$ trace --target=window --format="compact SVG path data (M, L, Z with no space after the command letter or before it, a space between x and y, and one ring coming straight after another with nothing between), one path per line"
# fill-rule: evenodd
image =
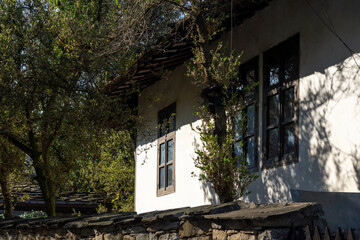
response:
M237 116L235 116L236 125L235 126L235 141L234 151L237 156L242 157L247 161L249 170L257 171L257 108L257 87L254 87L258 81L258 57L257 57L241 65L239 73L240 81L240 86L238 89L243 96L246 106L243 112ZM250 86L250 91L243 90Z
M175 103L160 111L158 115L159 130L158 135L158 145L157 184L157 195L160 196L171 193L175 191L175 171L174 167L175 161L175 132L176 120L175 116L176 110L176 105Z
M274 47L264 53L264 115L263 113L264 121L263 156L264 161L263 168L279 166L287 164L297 162L298 158L298 126L297 121L298 105L298 89L299 67L299 35L296 35Z

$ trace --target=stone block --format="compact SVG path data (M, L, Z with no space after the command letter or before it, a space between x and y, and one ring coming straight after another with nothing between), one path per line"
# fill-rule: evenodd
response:
M158 240L158 235L155 233L149 233L149 240Z
M238 231L234 230L228 230L226 231L227 235L230 235L238 233Z
M211 228L216 229L222 229L222 226L216 223L212 222L211 224Z
M146 232L146 229L142 226L135 226L128 228L122 231L122 234L133 234Z
M195 235L195 232L194 227L189 221L185 221L180 227L179 234L181 238L191 237Z
M57 239L51 236L47 236L43 239L48 240L55 240Z
M211 236L199 236L197 237L190 238L187 240L211 240Z
M103 235L102 234L98 234L96 235L94 240L103 240Z
M8 232L5 237L5 239L9 240L13 240L17 239L17 234L16 234L13 232Z
M180 238L192 237L199 236L206 234L210 229L210 223L207 221L203 221L199 220L201 221L193 221L195 222L185 221L180 227L179 232Z
M136 238L130 235L124 235L123 238L123 240L136 240Z
M164 221L162 222L157 222L150 225L147 229L147 231L151 232L155 232L160 230L165 231L176 229L179 229L180 225L179 221Z
M37 240L35 234L29 234L25 237L27 238L23 237L23 239L30 240ZM18 237L14 238L14 239L18 239L16 238Z
M256 240L256 239L255 235L242 233L243 232L238 232L240 233L233 234L229 236L228 235L228 240Z
M227 238L227 236L226 231L214 229L212 231L212 236L213 240L226 240Z
M285 228L283 228L278 229L270 229L263 232L258 235L258 240L283 240L287 239L287 237L289 229Z
M139 234L137 237L136 235L136 240L149 240L149 235L144 233Z
M103 240L119 240L123 239L121 234L119 233L108 233L103 235Z
M76 234L71 233L73 232L68 231L65 237L65 239L74 240L76 240L77 239L75 235ZM58 237L55 238L58 239ZM61 238L63 238L62 236Z
M159 240L177 240L179 239L179 235L176 233L169 233L161 235L160 235L158 239Z
M164 231L158 231L154 233L156 234L154 235L159 236L165 233Z

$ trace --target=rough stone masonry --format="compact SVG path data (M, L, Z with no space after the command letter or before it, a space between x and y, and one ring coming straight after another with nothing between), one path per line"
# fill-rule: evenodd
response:
M76 217L60 217L41 219L4 220L0 222L0 239L20 239L24 240L41 239L81 239L108 240L112 239L129 240L154 240L177 239L206 240L233 240L237 239L248 240L265 240L286 239L291 226L309 226L326 224L320 217L323 213L321 206L315 203L299 203L265 204L245 203L241 201L217 205L208 205L191 208L185 208L151 212L143 214L137 214L133 212L113 213Z

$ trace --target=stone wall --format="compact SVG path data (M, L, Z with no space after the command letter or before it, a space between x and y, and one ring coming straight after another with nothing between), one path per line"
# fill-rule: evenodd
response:
M131 213L110 213L97 215L76 217L60 217L43 219L11 220L4 220L0 222L0 239L85 239L108 240L112 239L135 240L163 240L167 239L232 240L238 239L251 240L257 240L286 239L290 226L303 226L323 223L320 217L322 210L320 205L313 203L294 203L259 205L252 203L235 202L221 205L210 205L192 208L186 208L141 214Z

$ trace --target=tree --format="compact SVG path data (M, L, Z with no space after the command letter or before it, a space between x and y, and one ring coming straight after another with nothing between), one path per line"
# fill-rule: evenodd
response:
M245 120L246 118L245 111L246 103L243 97L258 83L242 82L237 78L241 54L237 55L233 52L229 56L224 53L224 48L221 41L216 50L211 51L211 63L209 72L219 87L210 87L208 82L203 82L201 59L201 55L197 55L188 65L188 74L196 79L196 83L206 89L203 92L204 103L201 105L196 113L202 120L202 124L195 129L200 133L200 138L202 142L202 146L196 148L197 157L195 160L195 166L201 170L200 179L210 182L218 195L221 202L229 202L248 194L247 188L258 176L254 173L250 173L247 168L247 161L244 156L236 156L233 151L237 132L247 128ZM224 118L226 122L226 127L224 140L219 141L219 136L215 127L216 123L215 121L216 115L215 108L220 105L225 109ZM242 119L238 122L236 119Z
M223 13L211 9L220 9L213 5L220 4L207 1L199 1L195 0L191 2L190 15L195 25L196 31L194 42L193 57L188 65L188 75L193 77L195 83L203 88L202 96L204 103L198 112L198 116L203 119L202 125L198 128L203 145L201 149L195 149L198 156L195 160L195 166L202 170L201 179L211 182L212 186L219 197L221 202L229 202L242 196L247 194L247 188L250 183L254 181L257 177L254 173L249 173L247 167L247 162L243 156L234 156L233 149L235 141L235 122L234 117L242 114L245 107L243 96L247 91L240 93L234 89L247 89L252 88L254 83L243 83L238 80L238 74L241 54L237 54L230 48L230 54L225 51L226 49L221 42L214 51L210 45L213 36L216 36L226 17ZM208 11L208 17L204 17L204 12Z
M70 189L80 191L93 191L107 194L107 206L112 205L112 211L132 211L134 208L134 190L135 172L134 155L133 157L134 148L129 131L118 131L111 129L103 130L96 134L96 138L94 137L91 145L87 145L83 150L92 153L85 156L83 153L84 158L79 161L76 170L71 172L70 177Z
M57 188L55 176L70 171L63 166L71 166L71 158L59 151L65 149L76 152L76 146L70 144L75 141L71 136L82 137L81 131L85 125L107 124L116 115L121 117L121 104L115 104L116 99L110 99L101 90L110 77L121 69L114 59L118 55L100 55L98 51L106 47L108 39L103 37L111 32L118 17L117 8L112 13L107 1L53 1L49 0L15 1L5 0L0 3L0 63L2 67L0 71L0 136L8 141L31 158L36 174L35 178L41 189L45 203L48 216L55 216L55 196Z
M13 200L11 194L10 188L11 184L11 177L12 179L15 172L18 178L21 176L25 168L25 154L18 149L13 146L8 142L6 140L0 139L0 184L3 198L4 208L4 214L5 218L9 218L13 217Z

